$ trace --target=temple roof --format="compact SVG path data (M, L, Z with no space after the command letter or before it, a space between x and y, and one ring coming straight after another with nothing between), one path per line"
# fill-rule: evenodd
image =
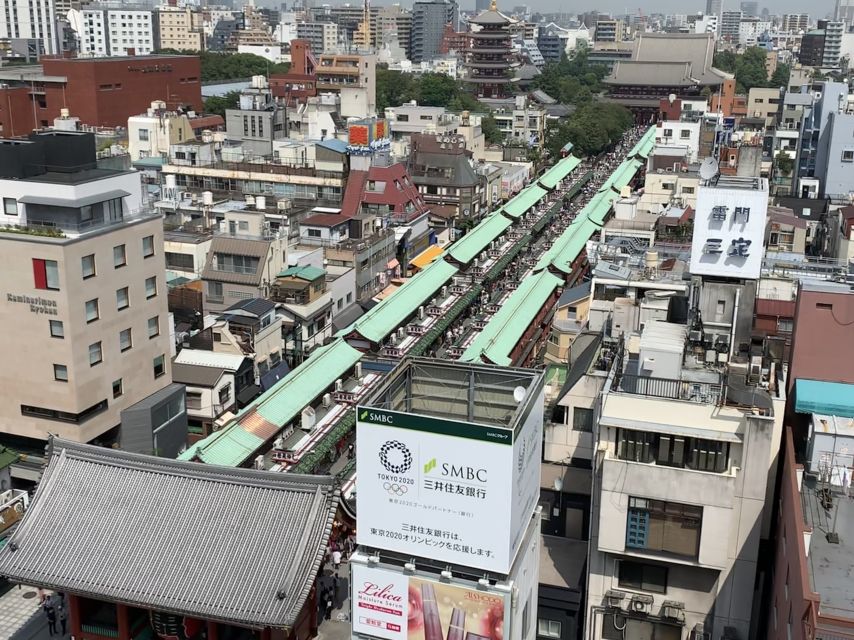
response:
M12 581L169 613L254 627L291 628L305 603L322 562L339 499L333 478L227 468L140 455L52 438L49 448L47 464L30 508L0 554L0 573Z
M483 11L474 18L470 19L468 23L486 26L489 25L509 25L515 22L514 19L498 11L495 0L493 0L489 9Z

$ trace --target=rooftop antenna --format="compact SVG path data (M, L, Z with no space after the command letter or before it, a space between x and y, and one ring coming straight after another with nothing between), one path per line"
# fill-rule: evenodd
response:
M699 175L706 185L717 184L717 180L720 174L719 165L716 159L712 157L707 157L702 163L699 169Z

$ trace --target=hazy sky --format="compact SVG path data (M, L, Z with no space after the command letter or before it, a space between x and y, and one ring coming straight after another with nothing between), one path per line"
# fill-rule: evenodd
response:
M574 13L596 10L612 13L636 13L640 6L645 13L690 13L705 10L705 0L526 0L498 0L499 9L506 5L510 8L524 3L534 11L554 12L559 11ZM799 0L760 0L759 7L767 6L770 12L778 14L808 12L813 19L821 18L832 11L835 5L835 0L814 0L810 3ZM737 9L740 5L739 0L724 0L724 9ZM459 0L463 9L473 8L474 4L473 0ZM381 0L376 4L389 4L395 0ZM404 0L403 4L410 4Z

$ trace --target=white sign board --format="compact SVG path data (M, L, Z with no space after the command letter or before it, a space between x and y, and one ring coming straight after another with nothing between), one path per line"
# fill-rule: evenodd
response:
M441 582L426 578L353 563L351 567L352 588L351 592L352 614L351 625L354 634L367 635L388 640L438 640L458 638L462 640L470 635L477 640L503 640L505 628L509 630L509 594L481 589L459 584Z
M539 472L542 444L543 396L541 391L514 432L509 429L363 407L357 409L357 473L356 490L358 521L357 538L361 545L507 574L512 564L539 497Z
M764 250L763 246L766 224L768 201L767 181L760 180L763 189L757 189L722 186L699 186L693 232L690 267L691 275L706 275L750 279L759 279Z

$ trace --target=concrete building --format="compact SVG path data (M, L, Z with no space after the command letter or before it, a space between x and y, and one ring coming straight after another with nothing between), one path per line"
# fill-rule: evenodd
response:
M241 92L239 97L238 108L226 110L226 132L228 139L241 142L244 157L272 157L274 142L287 137L286 114L285 109L276 102L264 76L254 76L250 87Z
M78 35L81 54L95 57L149 55L157 49L155 37L155 21L154 12L145 6L131 5L90 5L81 10L82 30Z
M594 38L594 42L621 42L624 38L624 25L622 20L614 19L601 16L595 23Z
M156 17L156 40L158 49L172 49L178 51L201 51L205 49L205 36L203 26L203 13L196 8L187 6L181 7L166 5L162 5L157 8Z
M658 124L656 132L656 145L683 147L686 152L684 157L692 164L698 162L701 121L663 121Z
M412 23L410 35L410 50L407 57L414 63L418 63L438 57L446 25L451 24L454 29L458 31L459 13L458 3L454 0L418 0L413 4L412 13Z
M719 37L723 40L732 43L738 42L740 26L743 16L742 11L730 11L721 11Z
M847 99L847 86L843 84L837 96L837 103L833 104L833 95L827 97L823 94L821 99L824 123L820 130L815 161L815 175L821 182L821 195L839 203L847 202L854 191L854 113ZM831 88L825 85L825 90Z
M132 163L142 158L167 158L171 145L182 143L195 139L195 134L188 114L171 111L167 111L165 102L154 100L145 115L132 116L128 120L128 150Z
M845 24L840 21L824 21L820 20L818 24L820 29L824 30L824 39L822 60L821 67L834 69L839 67L842 50L842 40L845 29Z
M844 22L850 26L850 25L854 24L854 1L850 0L836 0L834 15L835 20Z
M809 15L805 13L798 14L783 14L780 29L781 31L789 33L796 33L805 32L809 27L810 22Z
M336 52L338 45L338 25L332 22L299 22L296 27L298 38L310 41L311 50L317 54L330 53Z
M23 39L35 42L39 55L55 55L60 53L60 35L58 31L57 14L54 3L49 0L8 0L4 4L5 10L0 18L0 39L11 40Z
M754 87L749 90L747 102L747 111L748 117L755 118L762 118L765 122L766 127L769 127L776 122L781 102L781 93L779 88L766 88Z
M723 3L723 0L706 0L705 15L713 15L720 16Z
M96 440L150 453L155 449L153 433L183 415L183 389L170 387L169 355L170 351L161 219L143 200L139 173L96 168L94 135L81 133L52 132L33 134L29 140L4 140L0 145L5 222L11 228L0 233L0 260L8 290L1 313L6 323L6 352L19 354L24 344L29 355L2 369L0 380L11 396L0 412L3 433L43 442L51 432L82 442ZM180 397L180 408L156 424L149 418L133 425L125 424L120 415L159 393L158 405Z

